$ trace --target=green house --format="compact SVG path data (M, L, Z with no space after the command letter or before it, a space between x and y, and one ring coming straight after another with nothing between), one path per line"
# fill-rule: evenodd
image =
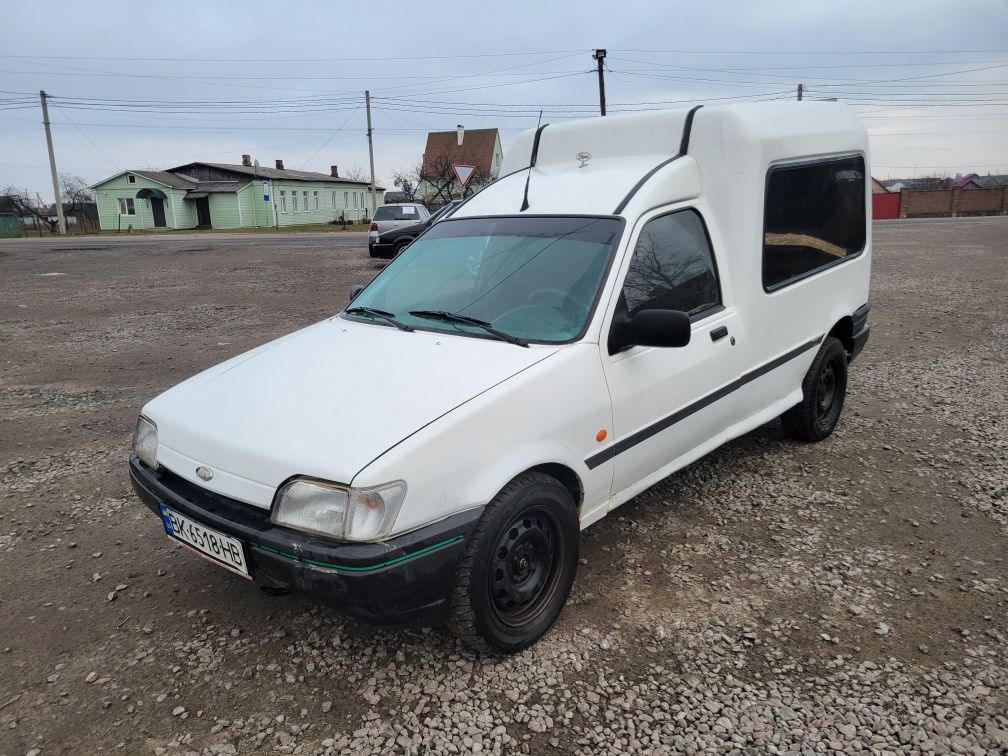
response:
M349 222L360 222L371 216L370 183L340 177L336 166L332 166L330 174L284 169L282 160L277 160L275 169L255 166L245 154L241 165L195 162L162 171L133 170L124 171L94 185L101 230L114 230L164 228L168 229L270 227L328 223L342 218ZM385 190L381 187L376 187L377 194Z

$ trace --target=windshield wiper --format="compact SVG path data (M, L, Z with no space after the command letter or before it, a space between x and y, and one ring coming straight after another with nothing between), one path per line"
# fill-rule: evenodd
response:
M489 322L467 316L442 310L414 310L409 313L417 317L434 319L471 325L479 328L501 340L524 347L528 347L527 341L521 338L496 329Z
M349 308L344 311L348 314L364 314L378 317L386 321L402 331L411 332L415 331L412 327L395 319L395 314L384 310L368 307L359 306Z

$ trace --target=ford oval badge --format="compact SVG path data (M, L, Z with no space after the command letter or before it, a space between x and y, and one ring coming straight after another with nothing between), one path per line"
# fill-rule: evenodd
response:
M213 472L208 467L201 466L196 469L196 474L200 479L204 481L210 481L213 477Z

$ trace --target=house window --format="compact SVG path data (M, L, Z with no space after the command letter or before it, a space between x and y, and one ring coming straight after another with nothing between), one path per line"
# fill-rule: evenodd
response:
M335 191L332 191L332 195L331 199L332 203L332 208L335 209L336 207L336 196L337 196Z
M354 206L355 210L358 206L358 193L354 191L353 196Z
M320 200L318 191L313 191L314 201L314 208L317 212L320 208Z
M135 204L133 198L124 198L118 198L119 210L119 215L135 215Z
M703 222L698 213L692 210L685 210L653 218L644 226L636 243L618 306L630 317L642 310L651 309L679 310L693 316L717 307L721 304L720 292L712 254Z
M349 208L349 192L345 191L344 194L344 208Z
M287 198L285 189L279 192L280 197L281 213L287 213Z
M763 286L768 291L805 277L861 252L866 245L866 193L865 162L863 156L850 156L802 164L775 166L768 171L766 183L762 272Z
M127 174L126 178L128 184L135 184L136 182L136 176L132 174Z
M292 208L294 213L297 213L299 210L299 206L298 195L297 191L292 191Z
M308 191L303 191L303 203L305 212L309 212L309 195Z

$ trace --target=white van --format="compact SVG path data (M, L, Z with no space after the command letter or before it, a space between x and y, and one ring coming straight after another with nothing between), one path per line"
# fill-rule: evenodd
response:
M130 467L136 492L162 519L166 534L269 591L301 590L329 600L342 612L373 623L444 621L475 648L511 653L530 645L552 625L567 599L578 564L579 532L635 495L729 440L780 416L790 435L813 442L831 434L842 411L849 363L866 343L870 261L868 139L856 114L838 103L799 102L733 105L596 118L551 125L521 135L504 160L502 176L419 237L335 316L202 372L147 403L138 421Z

